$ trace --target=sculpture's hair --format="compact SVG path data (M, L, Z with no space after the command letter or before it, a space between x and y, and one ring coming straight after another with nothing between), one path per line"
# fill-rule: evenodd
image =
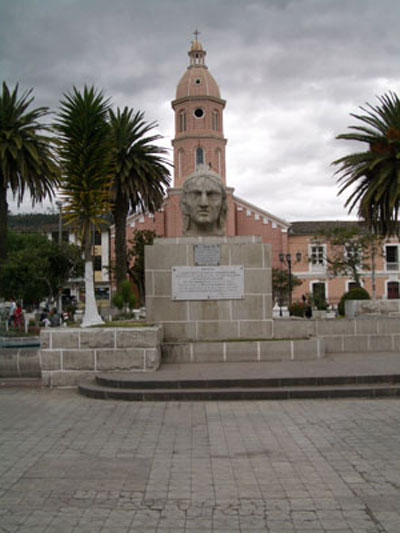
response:
M220 189L222 197L222 203L219 215L217 221L217 227L220 231L224 230L227 213L227 199L226 190L223 183L217 174L210 172L197 172L188 177L183 184L183 190L180 202L180 206L183 217L183 231L184 235L190 228L191 220L189 209L186 198L189 191L190 184L194 181L200 178L206 178L212 182Z

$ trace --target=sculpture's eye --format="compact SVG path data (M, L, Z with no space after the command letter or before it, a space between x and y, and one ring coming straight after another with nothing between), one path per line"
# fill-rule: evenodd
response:
M208 195L209 199L214 201L218 199L219 199L220 195L218 192L214 191L210 191L209 193L208 191Z

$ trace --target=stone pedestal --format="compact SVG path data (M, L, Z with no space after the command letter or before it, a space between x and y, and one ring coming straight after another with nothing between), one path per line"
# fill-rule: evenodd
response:
M271 246L261 242L261 238L256 236L244 237L186 237L157 239L153 245L147 246L145 251L146 279L146 305L148 322L162 324L164 331L164 342L212 341L254 339L263 339L272 337L272 293L271 270ZM232 288L233 298L229 297L229 291L224 277L221 287L216 287L216 299L211 295L208 300L197 299L195 294L183 300L185 292L179 292L172 286L173 270L179 274L184 270L179 267L190 267L199 268L199 254L195 254L195 247L199 245L214 245L218 253L212 253L210 259L210 270L214 270L213 274L219 274L218 267L225 267L226 272L243 276L243 295L236 286ZM228 297L220 296L226 290ZM207 259L203 257L203 267Z

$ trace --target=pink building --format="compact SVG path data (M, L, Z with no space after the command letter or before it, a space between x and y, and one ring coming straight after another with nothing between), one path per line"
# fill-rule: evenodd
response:
M173 187L168 190L164 203L161 209L153 215L145 214L134 214L128 218L127 239L131 240L134 229L149 229L164 237L182 236L182 220L179 203L183 181L200 165L207 165L220 176L227 188L228 202L228 215L226 223L226 236L259 235L264 243L272 243L272 267L282 268L278 255L290 253L294 261L297 252L301 252L301 261L293 265L293 271L302 281L302 285L293 291L293 301L301 299L302 295L312 294L315 290L322 291L330 304L337 304L343 293L350 288L353 280L346 278L338 278L330 279L327 273L325 257L328 252L327 245L323 243L316 245L313 239L318 224L318 231L325 225L340 224L349 224L341 222L301 222L289 223L235 195L226 175L226 148L227 140L224 136L223 125L223 115L226 102L221 97L218 85L205 64L206 52L197 39L192 42L189 52L189 64L177 86L175 99L171 103L175 116L175 136L172 142L174 157L174 172ZM376 269L376 293L378 298L398 298L400 292L399 243L387 241L378 255ZM363 278L365 288L372 294L371 273L365 272Z

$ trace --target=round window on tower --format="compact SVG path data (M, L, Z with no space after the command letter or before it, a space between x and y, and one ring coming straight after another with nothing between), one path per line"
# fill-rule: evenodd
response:
M196 78L195 80L195 84L198 85L202 84L201 83L201 78Z
M204 110L201 108L196 108L194 111L194 116L197 118L203 118L205 113L204 114Z

